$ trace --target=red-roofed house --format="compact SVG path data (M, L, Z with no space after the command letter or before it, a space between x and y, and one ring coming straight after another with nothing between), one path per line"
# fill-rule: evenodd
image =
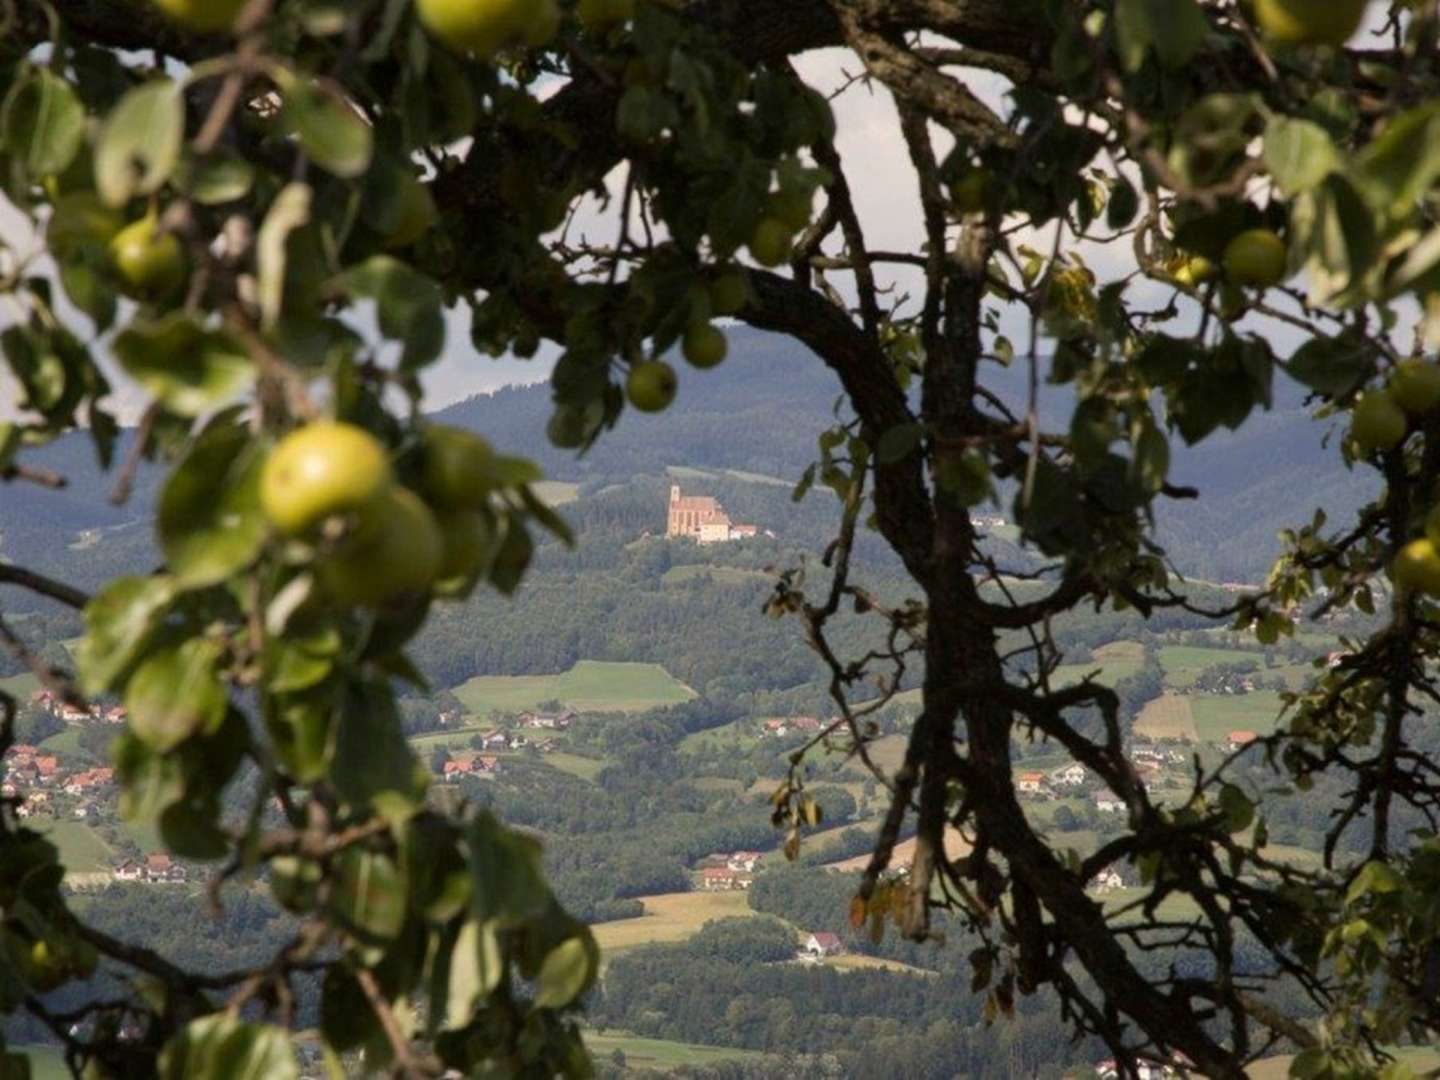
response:
M1238 748L1254 742L1259 738L1258 734L1252 731L1244 730L1236 730L1230 732L1227 737L1227 742L1231 748Z
M154 883L182 883L186 881L186 872L183 866L175 862L168 854L147 854L145 862L145 880Z
M803 954L810 957L819 958L838 955L845 951L845 947L838 935L830 932L816 932L805 935L801 943L801 950Z
M1029 794L1040 794L1044 792L1046 785L1046 778L1044 772L1023 772L1017 776L1016 788L1020 793Z
M725 860L725 865L729 870L736 871L751 872L755 871L763 859L763 853L751 851L737 851L728 855Z
M48 783L56 778L59 766L57 757L50 755L43 755L35 757L34 762L37 774L37 783Z

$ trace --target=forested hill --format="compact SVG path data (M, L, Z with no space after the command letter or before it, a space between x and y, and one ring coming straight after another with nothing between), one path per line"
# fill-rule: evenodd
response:
M543 383L472 398L441 411L436 418L484 432L498 447L537 459L552 478L585 483L587 492L640 477L661 477L672 466L753 473L792 482L815 457L817 433L834 423L841 387L829 371L793 341L742 328L730 328L731 357L716 369L702 372L681 366L682 391L674 407L659 416L630 412L584 457L550 447L543 432L551 412L549 389ZM1210 580L1255 581L1262 577L1276 553L1276 531L1308 520L1321 502L1337 521L1368 496L1368 481L1343 469L1334 450L1322 445L1330 427L1309 417L1294 386L1277 386L1278 408L1256 416L1237 433L1221 432L1200 448L1175 447L1174 481L1200 489L1200 500L1161 506L1161 536L1176 565L1187 574ZM26 455L29 463L54 469L71 479L65 492L44 491L22 484L0 485L0 555L93 586L121 563L142 566L154 557L144 521L153 502L159 470L142 468L132 502L116 509L107 501L115 479L97 472L89 436L77 433ZM1019 364L1013 370L987 369L986 378L1002 395L1018 401L1025 376ZM1063 427L1068 410L1067 390L1047 387L1041 401L1047 425ZM104 530L102 555L86 530ZM115 455L122 460L130 439L122 435ZM700 493L704 481L686 481Z
M558 480L622 482L640 474L654 475L673 465L752 472L794 480L815 457L817 433L833 423L841 386L828 369L793 340L744 328L730 328L730 357L718 368L703 372L681 366L681 392L673 408L655 417L630 412L584 457L550 447L542 434L552 409L546 385L510 389L458 403L438 414L443 420L485 432L499 445L535 458ZM1275 410L1256 415L1237 432L1221 431L1200 447L1187 448L1175 437L1173 481L1200 489L1200 500L1161 505L1161 536L1176 565L1188 574L1210 580L1257 581L1266 573L1277 550L1276 532L1307 521L1322 502L1333 520L1341 520L1373 493L1373 481L1344 469L1333 446L1324 445L1331 426L1312 419L1295 384L1277 381ZM986 370L987 383L1011 401L1021 401L1025 375L1019 362L1008 371L995 367ZM1040 406L1046 423L1063 429L1070 408L1066 388L1045 387Z

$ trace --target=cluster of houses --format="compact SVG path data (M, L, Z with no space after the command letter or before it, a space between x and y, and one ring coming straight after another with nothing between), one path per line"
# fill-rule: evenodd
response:
M794 732L810 734L818 733L825 726L820 719L812 716L770 717L761 721L761 731L764 736L783 738Z
M519 733L508 733L499 729L493 728L479 731L470 744L476 746L482 751L495 752L509 750L518 750L533 747L543 753L547 753L559 746L555 739L535 739Z
M1099 779L1076 761L1046 772L1033 770L1019 772L1016 776L1016 789L1019 794L1042 799L1049 799L1091 788L1099 783ZM1160 780L1168 767L1185 763L1185 754L1181 749L1144 745L1132 749L1130 756L1131 763L1139 779L1148 785ZM1121 812L1127 809L1124 801L1106 788L1101 787L1090 794L1096 810L1103 813Z
M127 715L125 708L119 705L107 706L93 704L88 707L77 706L68 702L48 689L39 689L32 694L31 701L40 708L61 720L70 723L96 721L113 724L123 723Z
M63 770L58 756L28 744L18 744L11 747L4 760L3 778L0 782L0 797L21 800L15 810L18 817L24 818L51 813L54 805L52 796L57 793L84 799L110 788L114 782L114 770L109 767L90 768L67 773ZM84 818L91 815L95 808L92 803L82 802L75 810L75 816Z
M729 891L749 889L764 858L764 853L752 851L737 851L729 853L716 853L706 857L697 864L699 886L704 891Z
M184 884L189 876L184 866L166 854L149 854L142 860L127 859L118 864L112 871L113 880L120 882L143 882L153 884Z

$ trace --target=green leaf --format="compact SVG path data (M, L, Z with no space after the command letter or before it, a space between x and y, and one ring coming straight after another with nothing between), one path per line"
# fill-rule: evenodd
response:
M179 159L184 133L184 109L180 87L170 79L160 78L131 89L111 111L100 132L94 155L96 188L103 200L111 206L122 206L135 196L154 193L169 179Z
M1170 461L1170 450L1168 441L1162 431L1152 423L1146 423L1135 443L1134 460L1136 477L1144 491L1153 495L1162 488L1168 476Z
M415 762L404 739L399 716L389 687L378 681L357 681L346 688L335 734L335 748L330 770L331 780L342 798L354 806L365 806L386 792L410 800L416 792Z
M192 638L175 647L158 650L145 658L128 681L125 697L130 729L157 753L166 753L196 733L210 733L219 729L227 706L226 691L217 671L222 652L215 643L202 638Z
M516 517L512 516L508 520L503 541L490 567L490 581L502 594L511 595L518 588L533 555L533 542L523 523Z
M443 297L438 284L402 261L387 255L376 255L345 272L341 279L343 285L352 296L376 301L379 328L386 337L404 343L401 367L409 371L425 366L439 357L444 342Z
M1231 833L1238 833L1249 827L1255 817L1255 807L1249 798L1237 787L1227 783L1221 788L1219 800L1221 810L1224 816L1227 830Z
M1407 213L1440 176L1440 104L1431 102L1390 118L1381 134L1361 152L1350 175L1356 186L1372 206L1381 211Z
M537 840L502 826L489 812L480 812L466 832L473 885L472 910L481 921L495 920L500 928L520 925L542 913L551 898L541 870L541 847Z
M245 1022L227 1013L217 1013L193 1021L166 1044L159 1057L158 1069L161 1080L299 1080L300 1074L289 1032L276 1026Z
M337 93L323 86L291 78L285 80L283 86L285 102L282 112L282 121L298 140L305 153L319 166L337 176L348 179L362 175L369 166L373 151L373 130L360 114Z
M403 928L406 912L406 882L400 868L389 856L353 846L344 850L336 862L330 907L343 925L362 941L373 944L386 942L395 938Z
M91 600L84 612L86 633L76 651L77 665L84 689L91 695L102 694L112 689L121 675L141 654L180 592L174 579L166 576L124 577L113 581Z
M916 423L907 423L890 428L881 435L876 448L877 459L880 464L885 465L897 463L907 457L921 445L925 430L923 425Z
M1342 164L1338 151L1328 133L1317 124L1277 114L1269 120L1264 139L1264 158L1271 175L1284 194L1290 196L1318 187L1331 172L1340 168Z
M169 569L183 586L196 587L220 583L249 565L259 553L266 535L266 525L259 507L259 482L264 456L245 427L225 422L206 429L166 481L157 508L157 530Z
M114 340L113 351L123 368L167 409L178 416L193 417L212 410L247 391L255 380L255 369L242 345L224 331L206 329L185 312L175 312L157 321L133 323Z
M599 969L599 948L588 928L582 928L577 935L564 940L546 955L537 978L537 991L534 1003L537 1008L560 1008L571 1004L593 984Z
M273 329L280 317L284 300L288 240L292 232L308 223L311 215L312 190L307 184L292 182L282 189L273 201L257 234L257 255L258 297L263 326L268 330Z
M1309 340L1294 353L1286 365L1286 370L1291 377L1316 392L1334 397L1344 395L1370 377L1374 370L1374 360L1370 347L1359 339L1315 337Z
M218 824L220 813L219 805L214 799L203 797L172 803L161 812L158 823L161 839L170 852L183 858L204 861L218 860L230 853L230 841Z
M1360 871L1351 882L1346 894L1346 904L1350 905L1370 895L1383 895L1397 892L1404 888L1405 881L1398 872L1386 863L1370 860Z
M25 76L15 81L0 110L0 129L5 147L13 161L22 168L27 176L36 180L63 172L70 164L82 145L85 129L85 113L83 105L70 84L46 68L30 68Z
M470 918L463 922L449 951L447 964L444 968L443 1026L445 1030L456 1030L468 1024L484 1001L500 984L505 968L498 935L493 923Z
M203 205L214 206L241 199L249 193L254 183L256 170L253 164L241 157L223 152L218 152L198 161L183 161L176 183L189 193L192 199Z
M1195 0L1117 0L1115 7L1115 26L1117 47L1122 64L1126 70L1133 73L1143 65L1146 51L1153 46L1160 63L1167 68L1176 69L1188 62L1203 44L1209 28L1208 23Z

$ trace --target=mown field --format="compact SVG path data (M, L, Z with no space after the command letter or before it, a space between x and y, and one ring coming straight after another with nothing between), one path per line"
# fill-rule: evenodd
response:
M642 945L685 941L696 933L710 920L734 916L748 916L752 914L745 891L673 893L642 897L646 913L638 918L595 924L592 929L603 952L614 955Z
M1061 665L1052 676L1053 685L1061 686L1078 681L1099 671L1099 681L1110 685L1139 671L1144 661L1144 648L1138 642L1117 641L1092 649L1093 660L1083 663Z
M1263 667L1263 657L1260 653L1218 647L1176 646L1165 646L1158 650L1158 659L1164 671L1166 685L1181 690L1189 689L1202 671L1207 668L1222 664L1242 663L1248 660L1256 663L1258 671L1269 674Z
M544 701L557 700L578 711L603 712L637 712L660 706L684 703L697 695L657 664L581 661L568 671L553 675L509 676L482 676L471 679L452 691L472 716L483 717L494 711L516 712L534 708Z
M110 870L115 851L89 826L79 821L54 821L44 818L35 818L34 824L59 850L62 862L68 870L77 873L90 873Z
M1198 738L1191 702L1193 698L1173 693L1166 693L1146 704L1135 721L1134 728L1136 735L1152 739L1182 739L1194 741Z
M623 1053L627 1069L643 1069L662 1070L685 1066L702 1066L724 1061L757 1060L765 1056L759 1052L743 1049L690 1044L640 1037L624 1031L602 1029L585 1031L584 1040L596 1061L610 1061L617 1050Z
M1263 735L1273 732L1278 725L1282 703L1278 694L1271 690L1241 695L1194 695L1190 699L1197 735L1201 741L1224 741L1232 730L1249 730Z

